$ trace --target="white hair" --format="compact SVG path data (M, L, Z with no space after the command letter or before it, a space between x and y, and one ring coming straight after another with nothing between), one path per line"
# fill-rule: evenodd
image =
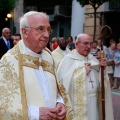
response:
M75 42L80 42L81 37L78 35Z
M30 11L26 13L20 18L20 33L22 38L22 28L30 26L29 25L29 18L30 16L38 14L38 15L43 16L47 18L49 21L49 17L46 13L42 12L32 11Z
M2 33L6 31L6 30L10 30L10 29L6 27L7 28L3 28L2 31Z

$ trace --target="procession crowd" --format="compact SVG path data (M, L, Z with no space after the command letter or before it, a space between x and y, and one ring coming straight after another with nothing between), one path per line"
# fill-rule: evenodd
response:
M74 42L72 36L64 37L55 37L50 40L50 35L53 31L50 24L48 15L46 13L34 11L29 11L22 16L20 20L20 34L16 34L11 37L11 32L9 28L3 28L2 32L2 36L0 39L0 100L0 120L14 120L12 119L20 120L102 120L102 118L106 120L114 120L111 90L110 86L114 89L119 88L118 82L120 65L120 43L118 43L116 49L116 44L114 40L110 41L110 47L103 46L103 51L101 51L101 40L93 41L90 35L85 33L81 33L76 36ZM104 84L105 92L104 90L105 99L101 99L102 94L101 89L101 79L99 76L101 73L101 67L105 70L104 75ZM105 104L105 117L102 111L102 100ZM101 58L101 52L104 55Z

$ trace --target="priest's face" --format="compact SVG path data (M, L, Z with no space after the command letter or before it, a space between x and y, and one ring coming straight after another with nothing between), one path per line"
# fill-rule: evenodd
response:
M29 18L29 26L23 29L24 37L24 41L26 46L34 52L37 53L41 52L41 51L46 47L49 40L49 36L51 32L51 27L49 21L45 16L37 14L33 15ZM24 32L25 29L25 34Z
M80 37L80 40L76 42L76 49L78 53L86 57L87 55L88 57L88 53L89 54L91 49L92 41L90 36L86 34L82 34L78 37Z
M59 46L62 50L66 50L67 43L65 39L66 38L60 38L59 41Z

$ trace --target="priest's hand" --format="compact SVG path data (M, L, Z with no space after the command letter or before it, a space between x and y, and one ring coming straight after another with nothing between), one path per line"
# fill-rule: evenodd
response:
M89 63L85 63L85 67L87 75L90 73L91 69L91 64Z
M42 107L39 109L40 114L39 112L40 115L39 120L57 120L57 109L56 108L52 108Z
M107 67L105 66L107 66L107 62L105 58L101 58L99 61L101 66Z
M56 107L57 111L57 114L58 120L63 120L64 116L65 118L66 113L66 109L64 105L65 104L59 103L57 103Z

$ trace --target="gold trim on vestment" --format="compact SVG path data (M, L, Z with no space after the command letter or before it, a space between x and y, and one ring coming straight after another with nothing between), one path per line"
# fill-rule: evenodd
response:
M1 92L0 101L0 120L28 120L28 117L26 101L25 102L26 98L24 92L24 86L19 78L19 74L20 70L18 67L18 55L17 48L15 45L15 47L6 53L2 58L0 62L0 94ZM12 56L13 55L15 56Z
M23 116L23 120L28 120L28 109L27 105L26 94L24 82L24 77L23 66L23 62L22 58L23 58L20 52L18 44L17 45L18 54L18 58L19 72L19 79L20 83L21 97L22 106Z
M73 113L72 104L71 104L69 96L65 89L64 85L60 82L59 83L55 74L54 72L54 74L56 81L57 86L59 93L62 97L64 101L66 109L66 115L64 119L65 120L73 120ZM55 67L54 66L54 68L55 68ZM55 71L55 70L54 69L54 71Z
M41 65L43 69L43 71L45 71L49 72L54 75L55 75L54 72L54 66L50 63L44 60L42 60Z
M43 62L39 62L39 58L30 56L30 55L21 54L22 60L22 65L25 66L30 67L35 69L39 69L40 64L41 65L43 69L43 71L45 71L49 72L54 75L54 71L53 73L54 70L53 65L51 63L44 60L41 61Z
M21 54L22 59L23 57L22 61L22 65L25 66L32 68L39 69L40 64L41 65L39 61L39 58L35 57L29 55Z
M51 56L51 51L49 49L45 48L44 50L47 51Z
M73 76L74 76L74 82L73 80L74 88L74 92L73 96L74 94L73 98L74 102L73 100L74 115L76 120L86 120L87 116L87 108L86 110L87 106L87 95L86 86L86 82L84 74L84 70L83 72L84 68L82 67L78 67L80 68L76 69Z
M54 69L54 65L53 65L50 63L44 60L43 59L41 63L40 63L38 58L27 55L23 54L25 55L22 54L22 58L23 64L24 66L31 67L37 69L39 69L40 64L41 65L43 69L43 71L45 71L49 72L55 76L56 81L58 90L61 96L63 97L65 104L67 112L67 114L65 118L63 119L66 120L73 120L73 116L72 111L73 113L72 107L68 106L70 105L70 101L69 103L70 100L68 100L68 94L67 94L65 89L63 85L60 83L58 83L55 73Z
M52 60L50 59L45 60L47 59L41 61L41 63L39 62L39 58L30 56L29 55L21 54L23 52L19 47L20 44L17 44L14 48L9 51L8 52L1 60L0 63L0 68L1 66L0 73L1 73L0 80L1 84L0 88L1 92L0 109L0 120L28 120L28 110L26 94L25 86L24 81L25 74L24 73L25 67L31 67L29 68L39 69L40 64L41 65L44 71L50 72L52 74L56 77L55 74L53 62L47 62L47 60ZM65 90L64 86L58 83L57 78L56 81L57 86L61 85L58 88L58 89L63 98L66 105L65 104L67 111L67 117L63 120L73 120L72 107L69 106L70 101L68 97L68 95L65 91ZM60 91L61 89L62 91L61 93ZM45 50L44 52L46 52ZM25 49L24 51L25 52ZM54 82L54 79L53 80ZM55 90L56 92L56 89Z
M65 116L64 120L73 120L73 111L72 106L70 102L69 96L66 92L65 88L62 83L58 82L60 83L57 82L57 84L58 90L64 101L66 109L66 118ZM57 81L57 80L56 79L56 81Z

